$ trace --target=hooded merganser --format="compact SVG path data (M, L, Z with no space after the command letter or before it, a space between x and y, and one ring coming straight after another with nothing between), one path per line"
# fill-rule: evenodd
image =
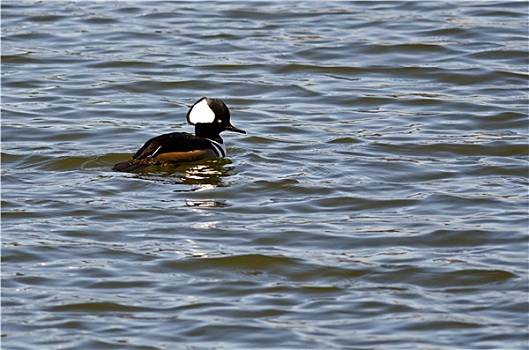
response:
M188 123L195 126L195 135L184 132L176 132L160 135L149 140L134 154L131 160L114 165L113 170L120 171L132 171L145 166L154 165L163 165L193 161L205 158L224 157L227 152L220 134L224 131L231 131L246 134L244 130L236 128L230 124L230 113L228 108L222 100L205 97L201 97L190 109L187 114Z

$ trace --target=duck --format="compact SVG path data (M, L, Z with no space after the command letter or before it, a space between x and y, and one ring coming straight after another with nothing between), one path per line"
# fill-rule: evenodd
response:
M111 168L115 171L129 172L152 165L158 165L162 166L195 161L208 158L221 158L226 156L226 148L220 133L227 131L246 134L246 131L234 127L230 122L230 111L222 99L202 97L191 106L187 113L186 118L188 123L195 126L195 133L179 132L171 132L154 137L149 140L134 154L130 160L116 164Z

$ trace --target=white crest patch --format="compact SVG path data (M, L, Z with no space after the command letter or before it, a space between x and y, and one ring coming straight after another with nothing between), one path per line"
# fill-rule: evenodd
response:
M189 113L188 119L191 124L204 123L212 123L215 119L215 114L208 104L205 98L198 103L194 105Z

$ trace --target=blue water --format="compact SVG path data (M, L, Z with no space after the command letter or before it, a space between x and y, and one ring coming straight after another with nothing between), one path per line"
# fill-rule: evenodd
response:
M528 349L528 67L527 2L160 2L70 2L2 1L2 349ZM221 98L230 107L232 123L249 134L224 133L228 157L135 173L112 172L111 165L128 159L150 137L173 131L193 131L184 118L189 106L202 96Z

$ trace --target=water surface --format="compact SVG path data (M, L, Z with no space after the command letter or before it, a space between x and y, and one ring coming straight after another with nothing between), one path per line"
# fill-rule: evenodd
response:
M70 2L2 1L2 349L412 349L528 349L527 122L527 2L391 2L387 3L327 2ZM234 125L249 132L245 135L224 133L229 157L130 174L110 171L113 164L128 159L146 140L161 133L194 130L184 121L188 106L204 95L223 99L230 108Z

